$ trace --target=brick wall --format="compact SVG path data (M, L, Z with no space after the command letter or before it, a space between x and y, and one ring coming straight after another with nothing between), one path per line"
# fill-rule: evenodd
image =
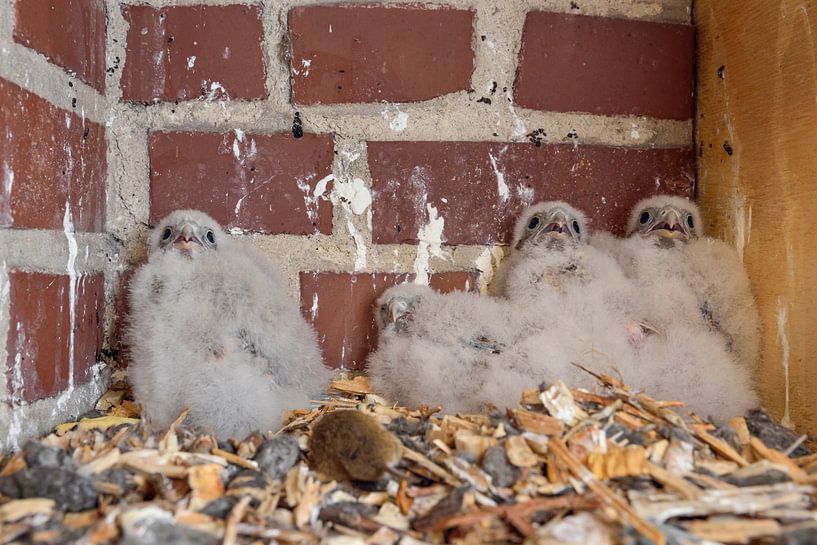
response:
M0 207L0 357L7 380L0 382L0 424L16 429L38 414L41 425L79 409L94 386L94 362L101 347L116 348L115 329L125 271L144 259L146 230L153 221L179 206L202 208L235 233L280 259L292 292L322 337L327 364L359 369L374 338L369 309L374 299L389 285L412 278L440 289L488 290L516 213L530 202L561 197L587 210L594 228L621 230L628 207L641 197L660 191L691 195L695 184L691 146L693 32L689 24L690 0L465 0L335 4L311 0L239 1L18 0L0 6L0 156L3 162Z

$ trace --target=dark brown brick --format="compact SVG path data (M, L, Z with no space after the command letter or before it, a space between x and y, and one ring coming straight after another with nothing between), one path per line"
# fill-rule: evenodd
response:
M103 0L16 0L15 11L14 40L45 55L48 59L70 72L102 93L105 87L106 16Z
M178 6L159 8L142 5L127 5L122 7L124 16L130 25L127 40L127 56L121 82L123 100L140 102L186 100L204 98L258 99L267 96L262 46L263 32L260 7L251 5L204 6Z
M360 5L356 6L315 6L295 8L289 14L289 28L292 47L292 89L294 102L301 104L318 104L390 101L403 102L421 101L456 91L469 89L474 64L473 39L474 12L444 8L434 9L417 6L401 6Z
M373 312L375 301L387 288L410 280L414 275L386 273L358 273L300 272L301 309L305 318L311 322L317 331L322 346L325 363L334 368L363 369L369 351L376 347L377 335ZM477 290L477 278L475 273L463 271L430 274L429 282L432 288L443 293L455 290Z
M333 157L333 141L330 135L305 134L297 140L290 134L264 135L259 134L188 132L155 132L150 135L150 166L151 223L155 222L174 210L181 208L195 208L205 211L226 227L237 227L252 232L297 234L332 233L332 204L328 199L330 183L322 198L314 198L316 184L330 174Z
M60 394L69 386L69 371L71 363L71 282L69 276L15 271L9 273L10 287L10 326L7 339L8 354L6 375L12 403L31 402ZM77 277L74 311L73 362L73 377L75 386L86 383L91 379L90 370L97 360L97 353L101 346L104 323L104 276L100 273Z
M684 25L534 11L529 13L525 23L514 94L516 104L527 108L564 112L585 112L608 115L635 115L684 120L692 117L693 101L694 28Z
M444 221L443 240L448 244L478 244L509 241L517 214L529 203L554 199L564 200L585 211L591 219L591 227L622 233L630 207L641 198L657 193L673 193L692 197L694 185L694 158L691 149L639 149L592 146L511 144L480 142L368 142L368 157L375 196L373 204L373 242L378 243L412 243L417 241L418 229L428 221L427 203L435 207ZM501 198L493 161L507 188L507 200Z
M105 130L103 126L64 110L0 77L0 196L0 226L24 229L63 229L66 207L70 205L73 226L78 231L103 231L105 225L106 179L106 151Z

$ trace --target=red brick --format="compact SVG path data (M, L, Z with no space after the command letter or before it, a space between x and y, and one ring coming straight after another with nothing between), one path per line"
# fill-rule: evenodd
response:
M151 223L155 222L174 210L181 208L196 208L206 212L223 225L255 232L297 234L332 233L332 205L328 198L330 184L323 197L312 200L317 183L330 174L333 158L333 141L330 135L305 134L297 140L290 134L265 135L240 133L243 142L236 133L176 132L155 132L150 135L150 166ZM309 199L304 189L309 186Z
M525 23L514 94L516 104L527 108L564 112L585 112L608 115L635 115L684 120L692 117L693 101L694 28L685 25L552 13L536 11L529 13Z
M363 369L369 352L377 345L377 333L373 311L376 300L387 288L410 280L414 275L386 273L360 273L300 272L301 309L305 318L311 322L318 333L326 364L334 368ZM455 272L437 273L430 275L430 286L443 293L455 290L477 290L477 278L474 272Z
M262 51L263 33L260 7L248 5L204 6L178 6L159 8L142 5L127 5L122 7L124 16L130 25L127 40L127 56L121 82L123 100L141 102L187 100L203 97L210 98L255 99L266 97L264 56Z
M10 325L8 335L7 381L12 403L31 402L60 394L69 386L71 333L70 278L66 275L59 275L13 271L9 273L10 285ZM74 318L73 359L73 377L75 386L87 383L91 378L90 370L97 360L97 353L101 346L104 323L104 276L100 273L77 277ZM15 379L15 366L22 377L22 387Z
M399 6L360 5L356 6L315 6L295 8L289 14L289 28L292 47L292 89L294 102L301 104L321 104L389 101L404 102L422 101L456 91L469 89L474 65L473 38L474 12L444 8L437 9L415 6Z
M56 64L62 67L102 93L105 88L106 15L103 0L16 0L15 6L16 16L13 35L15 41L40 53Z
M129 347L126 342L126 331L129 325L130 311L129 296L130 284L135 273L135 269L128 269L120 274L117 279L116 284L117 288L115 293L113 302L115 314L117 318L114 324L112 335L113 343L117 351L116 363L123 368L127 367L130 361Z
M478 244L509 241L517 214L529 203L555 199L568 201L588 214L593 228L622 232L631 206L644 197L660 192L692 196L694 184L694 157L691 149L636 149L593 146L510 144L483 142L368 142L368 156L375 196L373 204L373 242L378 243L413 243L417 241L418 229L428 221L427 203L435 207L444 220L443 241L449 244ZM492 161L492 156L508 190L507 201L501 198Z
M8 81L0 79L0 157L0 226L24 229L62 229L66 207L69 203L74 227L77 231L103 231L105 225L106 179L106 149L105 130L103 126L62 109Z

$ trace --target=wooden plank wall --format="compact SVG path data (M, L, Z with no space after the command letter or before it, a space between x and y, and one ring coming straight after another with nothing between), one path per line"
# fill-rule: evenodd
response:
M759 305L764 329L762 362L756 376L764 404L774 415L790 420L800 431L817 434L817 225L817 33L817 3L803 0L697 0L694 5L698 44L696 138L699 156L698 200L702 204L709 234L734 242L747 267Z

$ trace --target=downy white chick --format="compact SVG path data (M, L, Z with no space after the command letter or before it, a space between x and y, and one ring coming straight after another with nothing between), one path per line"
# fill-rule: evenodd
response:
M510 307L506 301L463 292L439 294L427 286L403 284L389 289L380 298L375 309L379 333L378 347L369 357L367 368L374 388L391 400L414 407L422 403L443 405L446 412L476 412L490 402L500 406L516 406L523 388L530 386L530 378L508 350L514 343L517 332L513 325ZM498 381L495 375L500 371L501 377Z
M705 415L739 415L758 404L751 382L752 354L757 354L757 316L745 274L734 253L721 243L701 237L699 210L693 203L678 197L660 196L640 201L633 210L628 229L630 237L617 242L619 260L637 285L648 320L657 325L662 335L649 338L638 350L636 376L631 385L645 388L648 394L685 401L693 409Z
M130 294L131 312L127 334L132 360L129 369L135 394L152 426L166 428L186 406L191 409L187 421L223 439L232 436L241 437L254 430L269 430L279 426L282 411L306 405L311 395L319 394L330 378L330 372L323 364L315 333L301 316L296 302L287 295L273 266L260 252L228 237L212 218L198 211L184 210L174 212L161 221L149 238L149 261L134 275Z
M662 321L701 320L712 331L722 335L737 361L751 369L756 365L759 348L759 318L747 274L735 250L722 241L702 236L700 212L695 204L680 197L660 196L638 202L632 213L629 226L630 237L620 245L633 277L642 284L649 285L658 297L667 297L671 305L663 304L664 309L672 308L672 314L663 316Z
M632 346L641 343L652 329L640 320L632 283L625 277L614 258L586 243L587 223L584 214L564 202L547 202L534 205L524 212L517 223L511 253L505 273L505 295L512 304L526 332L518 347L532 366L541 369L547 382L558 379L574 386L590 386L594 384L593 378L571 364L581 363L600 371L612 366L624 373L632 360Z

